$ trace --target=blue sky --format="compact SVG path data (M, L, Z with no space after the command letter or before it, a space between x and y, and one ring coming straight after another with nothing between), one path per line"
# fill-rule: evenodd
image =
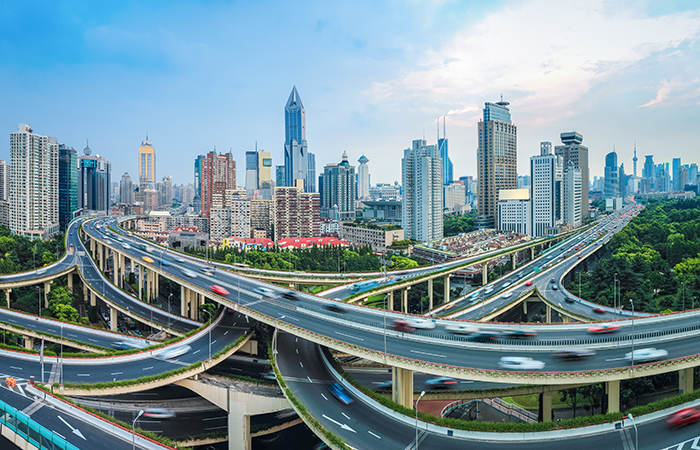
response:
M527 174L529 157L538 153L540 140L558 143L560 132L578 130L590 149L591 175L602 175L604 155L615 148L628 173L632 171L632 148L636 139L640 168L646 154L654 154L656 163L680 156L684 163L700 161L700 145L695 135L700 117L700 5L694 1L609 1L563 2L550 0L473 2L403 0L399 1L306 2L134 1L6 2L0 5L0 125L7 139L0 156L9 160L9 135L20 122L30 121L36 133L54 136L81 151L87 138L93 151L112 161L114 181L127 171L137 179L137 150L147 132L157 152L157 178L172 174L176 183L191 183L195 155L214 149L233 152L238 164L238 183L243 183L244 152L256 147L272 152L273 164L283 164L283 107L292 88L296 84L307 112L307 136L310 151L316 153L317 174L327 162L337 162L345 150L354 162L364 153L369 158L372 182L399 181L402 150L424 135L430 144L436 142L436 117L445 115L455 176L476 175L477 124L485 101L497 101L502 93L518 126L519 173Z

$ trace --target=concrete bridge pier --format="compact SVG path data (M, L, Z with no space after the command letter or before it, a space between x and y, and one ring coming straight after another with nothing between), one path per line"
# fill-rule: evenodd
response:
M73 293L73 273L75 272L71 272L67 274L67 285L68 289L71 294Z
M90 305L92 306L96 306L96 295L94 291L90 290Z
M526 315L527 315L527 303L528 303L526 299L522 301L523 310L523 314Z
M434 303L433 281L431 277L429 280L428 278L428 283L429 303L429 311L432 311ZM443 302L446 303L448 302Z
M48 308L49 304L48 295L50 292L51 281L45 281L44 284L44 308Z
M542 415L541 420L543 422L548 422L552 421L552 391L543 392L540 396Z
M407 369L403 369L395 367L392 367L392 400L408 408L413 408L413 371Z
M445 275L444 280L443 304L445 304L449 303L450 299L450 275L448 274L449 275ZM432 302L431 304L431 310L432 308Z
M12 289L5 289L4 292L5 292L6 306L8 309L10 306L10 294L12 291Z
M513 252L511 255L512 261L512 270L515 270L517 266L517 252Z
M137 264L138 270L138 285L139 283L138 292L138 298L143 301L143 296L144 274L144 267L139 264L138 266Z
M388 308L386 308L390 311L394 311L394 291L390 291L389 293L388 300Z
M486 285L488 282L488 261L485 262L481 264L482 268L482 286Z
M534 260L535 258L535 247L533 246L531 247L530 248L530 260Z
M682 394L688 393L693 391L694 385L694 367L679 370L679 389Z
M606 389L608 400L608 405L607 412L620 412L620 380L613 380L606 382Z
M410 286L402 290L402 301L401 312L407 313L408 311L408 291L410 288Z
M25 349L32 350L33 350L34 346L34 341L33 337L29 336L23 336L24 344Z
M546 323L552 323L552 308L547 303L546 308Z
M116 308L110 308L110 330L114 332L118 331L117 322L117 314L118 312Z

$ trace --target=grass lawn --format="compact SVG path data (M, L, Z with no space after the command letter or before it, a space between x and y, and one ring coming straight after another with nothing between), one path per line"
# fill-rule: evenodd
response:
M366 300L365 305L383 309L385 305L384 299L386 295L387 294L376 294L368 297L367 302Z
M511 397L503 397L504 401L521 407L527 409L537 409L539 406L539 394L531 394L529 395ZM565 408L570 408L570 405L563 401L562 400L562 396L560 392L555 392L552 397L552 409ZM579 395L579 401L577 404L577 409L582 406L590 402Z

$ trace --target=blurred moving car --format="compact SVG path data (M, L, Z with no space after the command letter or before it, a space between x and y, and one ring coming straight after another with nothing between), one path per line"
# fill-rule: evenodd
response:
M577 360L589 358L595 355L595 351L587 349L566 349L562 350L556 351L551 355L556 359L572 361L570 360Z
M565 299L566 302L569 303L574 303L575 301L572 297L568 297L568 295Z
M290 300L299 301L300 299L299 295L296 292L292 291L284 291L286 292L282 293L282 298Z
M172 411L165 408L148 408L144 410L143 417L162 419L174 419L176 416L176 412Z
M445 326L445 330L451 333L456 334L469 335L479 330L468 324L463 324L459 323L457 324L452 324Z
M184 345L180 346L176 346L171 348L168 348L156 356L160 357L162 359L169 359L178 357L183 355L190 351L191 347L188 345Z
M342 313L346 313L348 312L348 308L343 305L336 303L332 303L327 305L326 304L325 309L326 309L333 312Z
M667 356L668 354L667 350L652 348L647 348L643 349L639 349L625 354L625 359L630 360L634 359L635 362L642 362L653 361L661 359Z
M194 272L188 269L183 269L182 271L183 275L184 275L191 278L197 278L197 274Z
M185 263L185 260L181 257L175 257L175 259L174 260L179 263Z
M432 378L425 381L425 385L431 388L446 388L452 385L458 384L458 382L455 378L441 376L441 377Z
M381 382L377 382L375 386L375 390L384 390L391 389L393 386L393 381L391 380L386 380Z
M554 285L553 287L552 285L552 290L556 290L554 291L558 290L558 286Z
M341 402L347 405L353 402L353 400L350 396L346 389L338 383L332 383L329 385L329 389L332 395L338 399Z
M474 340L485 341L492 341L498 339L500 336L500 332L487 330L482 330L476 329L469 337Z
M411 318L406 321L414 328L419 329L434 329L436 326L436 321L434 320L418 318Z
M530 339L534 338L537 334L535 331L527 330L513 329L515 330L506 330L501 333L502 337L509 339Z
M533 281L531 280L528 281L524 284L527 286L531 286L533 285Z
M403 332L407 332L412 333L416 329L408 323L410 322L405 321L407 320L397 319L392 322L391 328L396 331Z
M255 291L256 293L261 295L264 297L270 297L274 296L274 291L273 291L270 289L263 287L259 287L255 289Z
M497 365L501 368L509 370L540 370L544 368L545 364L544 362L535 360L529 357L502 357Z
M595 307L591 309L594 313L601 314L605 314L606 312L606 310L600 307Z
M217 285L211 285L210 288L213 292L223 296L226 296L230 294L231 293L222 287Z
M207 275L212 276L214 275L215 271L215 269L211 267L206 266L199 269L200 271L201 272Z
M598 325L588 328L587 332L591 334L600 334L616 332L622 328L618 325L609 323L607 324L602 324Z
M150 263L154 263L154 260L151 258L147 256L142 256L142 258L145 262Z
M111 348L119 350L128 350L139 349L143 348L148 345L143 343L135 341L116 341L111 344Z
M698 422L700 419L700 408L696 407L688 407L680 410L674 413L667 418L667 422L668 426L673 428L686 426Z

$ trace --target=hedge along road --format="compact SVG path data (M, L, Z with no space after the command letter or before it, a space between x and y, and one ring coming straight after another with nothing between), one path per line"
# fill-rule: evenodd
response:
M219 269L213 276L201 274L196 278L188 278L182 275L184 269L196 271L206 265L187 261L181 264L172 259L160 268L157 263L149 266L173 279L198 287L203 291L208 291L210 285L217 284L232 292L225 299L248 307L271 318L260 317L274 326L276 319L316 334L378 352L384 352L384 335L383 322L384 312L356 306L348 306L348 312L344 314L328 312L324 307L333 301L299 293L300 301L274 300L254 293L256 288L267 287L279 294L287 290L275 287ZM509 344L457 346L449 345L461 340L447 333L441 324L429 332L420 331L415 335L403 335L393 332L386 333L387 353L416 361L430 363L419 370L429 373L443 374L444 369L433 365L494 371L501 356L529 356L546 362L546 372L575 372L616 368L625 368L628 364L623 355L629 351L629 342L618 343L615 339L602 339L596 358L583 362L563 362L552 359L551 348L541 348ZM587 344L592 337L586 333L587 325L556 325L537 327L540 339L550 341L558 339L567 345L578 342ZM669 352L667 360L697 354L696 338L680 334L678 339L663 343L663 347ZM636 333L651 331L677 329L675 320L656 321L652 319L636 319ZM556 379L556 374L517 377L519 382L541 384L545 378L552 380ZM147 254L160 258L169 258L159 248L154 255L133 247L127 252L136 259ZM388 324L392 319L403 315L386 312ZM491 379L492 373L484 373L482 378ZM630 324L624 327L626 334L631 330ZM629 375L621 373L615 377L624 378ZM213 299L220 301L218 295L211 295ZM560 382L572 383L562 378ZM470 376L466 378L481 379ZM637 373L644 376L643 371Z

